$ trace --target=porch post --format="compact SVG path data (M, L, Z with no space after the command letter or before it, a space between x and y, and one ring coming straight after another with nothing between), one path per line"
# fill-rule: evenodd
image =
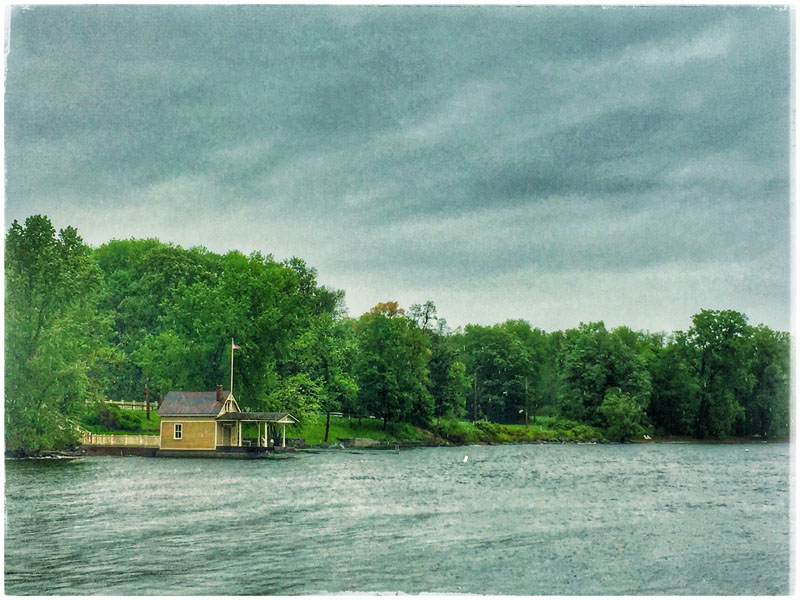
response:
M282 430L282 441L281 446L284 447L285 447L285 430L286 428L284 423Z
M241 436L242 432L242 422L238 420L238 446L241 447L242 445L242 440Z

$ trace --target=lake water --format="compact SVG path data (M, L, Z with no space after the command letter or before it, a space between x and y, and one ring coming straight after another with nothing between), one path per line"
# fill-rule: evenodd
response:
M703 444L571 445L471 446L388 451L297 453L283 460L174 459L91 457L68 460L6 460L5 590L7 594L272 595L349 592L439 592L527 595L789 594L790 570L790 448L788 444L707 445Z

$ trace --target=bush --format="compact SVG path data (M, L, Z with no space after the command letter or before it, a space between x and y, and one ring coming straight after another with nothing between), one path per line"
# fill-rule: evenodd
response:
M444 419L430 428L435 434L444 439L455 444L465 444L476 443L478 441L478 431L469 423L453 419Z
M481 440L491 443L499 443L511 441L509 436L501 425L482 420L474 422L475 426L481 434Z
M78 432L71 422L55 412L33 411L19 415L16 411L6 411L6 454L14 456L33 456L47 450L60 450L71 449L78 444Z
M645 413L639 404L629 394L620 392L616 390L608 390L599 409L606 422L607 428L607 435L610 439L622 442L641 437L648 431L649 427Z
M417 427L409 423L403 422L399 423L395 422L390 425L391 434L397 438L403 440L410 440L419 439L421 436Z
M86 424L100 426L109 431L138 431L140 427L138 422L130 416L124 413L117 407L113 405L102 403L98 403L90 412L86 419Z

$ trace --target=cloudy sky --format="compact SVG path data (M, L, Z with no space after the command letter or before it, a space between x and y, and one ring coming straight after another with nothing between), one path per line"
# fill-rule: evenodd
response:
M701 308L734 309L775 328L790 329L790 174L791 12L766 8L434 7L73 7L12 9L5 97L6 223L42 212L58 227L73 225L93 247L113 238L152 237L189 247L271 253L278 259L299 256L317 269L321 283L344 290L351 315L358 316L379 301L396 300L404 306L432 299L451 326L522 318L547 331L596 320L652 331L686 329Z

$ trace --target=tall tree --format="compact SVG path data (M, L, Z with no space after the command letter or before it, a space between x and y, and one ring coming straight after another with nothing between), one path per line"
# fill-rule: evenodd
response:
M404 316L404 311L398 307L396 302L386 302L378 305L359 319L358 326L359 359L357 369L360 400L368 410L383 417L385 427L389 421L407 420L420 425L428 424L433 414L433 401L427 388L428 378L428 362L430 358L429 340L426 334L416 326L414 321Z
M170 325L164 321L164 315L177 301L187 287L196 284L212 287L222 271L221 257L201 247L188 250L152 239L112 240L91 252L103 272L105 281L99 307L113 316L115 352L94 370L94 374L103 384L109 397L122 400L141 398L146 381L153 373L142 371L139 359L154 353L143 346L147 344L152 345L157 337L168 330ZM170 368L169 378L174 378L176 367L165 360L154 363L155 368ZM171 347L167 338L155 343L158 348ZM163 377L155 374L155 380L165 381Z
M752 392L745 396L744 403L745 414L742 430L744 434L772 438L787 435L789 431L790 409L790 338L788 333L773 331L765 326L761 325L750 329L750 362L753 380Z
M699 438L709 437L724 438L732 434L738 421L744 418L743 404L753 388L754 379L749 365L750 349L749 331L746 315L732 310L704 310L692 317L693 325L687 333L687 341L699 385L699 405L694 431Z
M480 414L492 421L510 423L519 421L519 411L526 409L526 384L533 380L533 371L530 353L518 335L513 332L513 327L498 325L488 327L469 325L465 329L464 340L467 369L473 380L473 390L474 400L478 406Z
M642 409L648 405L651 387L650 377L643 360L619 337L608 332L602 322L580 324L579 329L567 330L565 337L560 377L560 393L563 415L598 426L605 426L605 421L599 409L608 391L613 388L619 394L626 394Z
M471 385L470 379L466 373L466 366L461 361L455 361L450 364L446 377L441 400L436 404L435 409L436 416L453 419L457 419L463 417L466 413L466 401Z
M131 356L157 392L164 393L175 386L207 390L230 381L231 337L240 348L235 357L234 392L241 405L256 409L265 407L272 391L284 387L282 381L309 369L312 380L324 376L324 380L314 382L324 390L319 399L324 404L326 386L335 380L335 374L328 372L321 355L325 354L325 342L342 299L341 294L317 285L316 272L297 258L279 263L257 252L247 256L233 250L224 255L201 261L209 270L200 270L191 278L178 278L161 304L152 329ZM347 381L338 377L339 393L352 393ZM194 257L198 250L182 251Z
M88 372L99 357L108 353L108 320L104 319L96 308L102 275L76 231L71 226L56 232L48 217L37 215L26 219L24 226L14 220L6 237L5 269L6 301L5 339L6 347L5 376L5 428L7 449L31 451L63 446L75 441L75 431L68 419L81 411L87 403L101 394L88 378Z
M356 347L355 333L350 320L338 319L326 312L314 316L309 322L309 326L299 333L292 346L292 355L289 365L292 373L305 373L321 387L321 407L327 411L341 411L353 414L362 414L356 403L358 388L353 372L353 363L355 359Z
M652 391L647 412L656 428L665 435L694 435L699 406L699 380L692 364L685 334L677 332L664 347L653 354L648 362L652 383Z
M433 301L429 300L420 305L421 304L412 304L409 309L409 315L418 325L421 329L426 330L430 329L435 331L435 324L440 320L437 314L437 310Z

